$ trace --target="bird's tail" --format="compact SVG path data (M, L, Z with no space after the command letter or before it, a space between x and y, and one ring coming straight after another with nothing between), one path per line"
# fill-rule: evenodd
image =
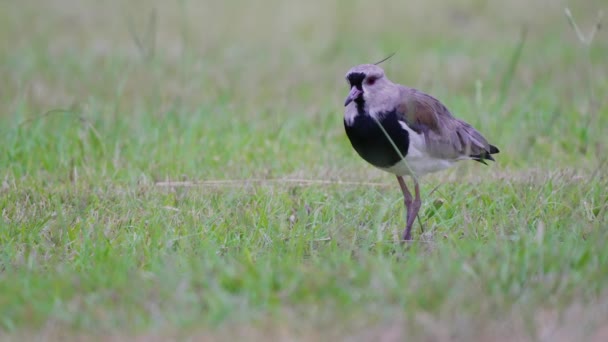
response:
M471 159L487 165L486 160L495 161L495 159L490 155L499 153L500 151L497 147L493 145L489 145L489 150L487 150L483 151L483 153L472 155L470 155Z

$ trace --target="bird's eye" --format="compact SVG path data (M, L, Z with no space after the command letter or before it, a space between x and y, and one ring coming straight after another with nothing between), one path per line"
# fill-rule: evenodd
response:
M372 84L373 86L376 81L376 78L372 77L371 77L367 79L366 83L371 86Z

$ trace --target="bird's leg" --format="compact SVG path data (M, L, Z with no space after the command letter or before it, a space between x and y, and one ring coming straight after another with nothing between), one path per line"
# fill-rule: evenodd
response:
M421 206L421 199L419 186L418 182L414 179L415 189L415 197L412 202L408 211L406 230L406 232L404 236L404 240L409 240L408 237L410 237L410 232L413 224Z
M412 195L406 185L404 180L402 176L397 176L398 181L402 191L404 198L404 202L406 209L407 216L406 218L407 222L405 230L404 229L403 240L406 241L411 240L411 229L413 222L413 218L415 218L416 214L412 212L413 207L414 208L413 204L415 200L412 197Z
M406 206L407 207L408 207L412 204L413 200L412 196L409 190L406 185L404 180L402 176L397 176L398 181L404 196L404 202Z

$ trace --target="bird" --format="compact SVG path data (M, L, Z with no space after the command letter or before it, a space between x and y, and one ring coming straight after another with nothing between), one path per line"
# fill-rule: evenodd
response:
M406 210L406 226L403 232L402 241L411 241L411 230L421 206L419 178L427 174L446 169L463 160L472 160L487 165L487 161L495 161L492 155L500 152L497 147L489 143L487 139L468 123L453 116L449 109L436 98L417 89L394 83L387 78L383 69L377 65L388 58L377 63L356 65L346 72L346 80L350 89L344 104L344 126L346 134L352 146L359 156L374 167L395 175L402 191ZM403 176L411 176L414 184L414 196L410 193Z

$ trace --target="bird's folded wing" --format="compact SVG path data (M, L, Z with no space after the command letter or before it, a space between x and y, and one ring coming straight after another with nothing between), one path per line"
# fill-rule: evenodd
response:
M397 112L408 126L417 133L424 135L427 151L431 155L438 158L456 159L468 157L472 155L483 155L490 151L490 145L482 135L469 124L452 116L448 109L438 100L429 95L412 88L400 87L400 100L397 108Z

